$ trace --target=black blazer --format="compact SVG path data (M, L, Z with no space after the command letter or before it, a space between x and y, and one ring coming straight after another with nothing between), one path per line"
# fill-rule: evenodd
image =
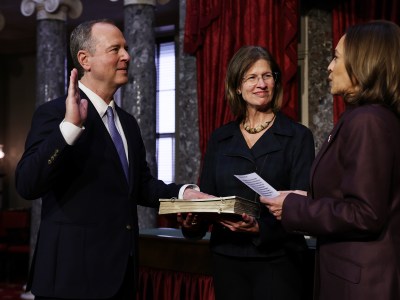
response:
M146 162L145 149L138 125L134 117L118 107L116 109L127 140L129 152L129 168L130 180L127 182L114 144L105 126L93 105L89 101L87 118L84 132L73 146L67 145L58 127L65 116L65 96L41 105L35 112L23 155L16 169L16 184L18 192L27 200L42 198L41 223L28 285L32 287L33 294L47 297L68 298L105 298L113 296L121 285L128 263L129 256L133 255L133 261L137 263L138 237L137 205L157 207L159 198L177 197L180 186L173 184L167 185L152 176ZM81 97L89 99L82 92Z
M229 196L234 195L257 201L259 201L259 196L253 191L237 179L234 175L256 172L277 190L301 189L306 191L309 186L309 174L311 165L314 158L314 145L313 136L310 130L304 126L292 121L282 114L278 113L272 127L264 133L253 147L249 149L240 130L239 121L231 122L214 131L209 141L201 176L200 185L202 191L217 196ZM304 250L306 246L303 236L299 235L288 234L281 225L268 211L265 206L261 205L261 215L258 221L261 233L257 237L243 233L231 232L215 222L211 236L211 247L214 252L226 255L246 257L265 257L283 255L290 250ZM208 227L204 226L203 233Z

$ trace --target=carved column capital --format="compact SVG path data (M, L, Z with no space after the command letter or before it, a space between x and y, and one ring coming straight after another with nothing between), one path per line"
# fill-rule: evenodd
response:
M142 4L156 6L156 0L124 0L124 6L138 4Z
M67 20L67 17L74 18L78 18L81 14L83 9L82 4L80 0L23 0L21 3L21 11L24 16L31 16L37 10L37 20L49 19L53 19L65 21Z

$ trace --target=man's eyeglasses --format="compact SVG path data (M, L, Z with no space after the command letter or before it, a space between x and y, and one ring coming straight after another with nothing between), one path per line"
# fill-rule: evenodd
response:
M272 82L272 81L277 79L278 73L279 72L268 72L266 73L265 73L260 76L253 74L243 78L243 82L249 85L255 85L259 82L260 78L266 83L268 82Z

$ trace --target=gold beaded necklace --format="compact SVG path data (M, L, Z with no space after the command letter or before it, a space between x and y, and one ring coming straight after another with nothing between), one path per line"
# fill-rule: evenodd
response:
M269 126L274 120L276 116L275 113L270 121L267 121L253 128L252 128L247 124L245 124L245 120L243 120L243 126L244 130L251 134L255 134L260 132L265 129L269 127Z

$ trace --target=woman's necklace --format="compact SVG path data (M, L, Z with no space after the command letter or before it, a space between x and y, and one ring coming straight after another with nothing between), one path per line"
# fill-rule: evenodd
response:
M274 120L276 116L275 113L270 121L267 121L253 128L251 128L247 123L246 125L244 120L243 123L243 127L247 132L251 134L255 134L260 132L265 129L269 127L269 126Z

